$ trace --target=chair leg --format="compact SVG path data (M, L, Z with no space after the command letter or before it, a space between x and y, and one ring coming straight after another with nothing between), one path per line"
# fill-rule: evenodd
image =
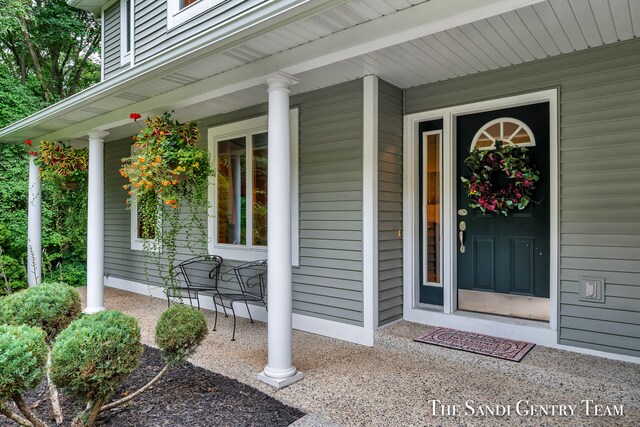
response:
M215 312L214 320L214 324L213 331L216 331L218 314L217 306L215 298L215 294L212 299L213 299Z
M253 318L252 320L252 315L251 315L249 306L247 301L245 300L244 302L248 312L250 318L250 322L253 323L254 323Z
M233 301L231 301L230 307L232 311L233 315L233 332L231 341L235 341L236 323L236 316L235 311L233 305Z

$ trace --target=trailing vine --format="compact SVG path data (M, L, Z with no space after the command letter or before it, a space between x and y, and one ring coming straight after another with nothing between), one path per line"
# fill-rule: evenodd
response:
M485 213L501 214L507 216L510 211L525 209L533 200L533 196L536 185L540 178L540 174L530 158L527 148L504 144L503 141L496 141L494 150L473 150L464 162L471 173L466 177L461 177L462 182L466 185L471 208L478 209ZM498 174L503 174L507 179L506 185L501 185Z
M191 252L195 252L197 246L206 247L206 231L202 216L208 207L208 180L211 170L209 159L206 151L195 146L201 134L195 122L181 123L174 119L169 112L162 115L148 118L144 121L145 125L135 137L131 156L123 159L120 174L130 182L122 187L129 193L128 205L138 212L138 235L142 238L146 257L155 254L156 264L166 287L174 289L177 285L173 272L176 264L177 241L184 243ZM134 113L129 117L135 121L141 118L139 114Z

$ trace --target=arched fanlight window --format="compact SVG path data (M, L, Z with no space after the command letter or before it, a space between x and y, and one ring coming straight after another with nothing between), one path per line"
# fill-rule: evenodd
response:
M475 149L482 150L490 150L495 148L495 142L501 140L505 144L523 147L530 147L536 145L534 136L530 128L523 122L515 118L503 117L488 122L477 132L473 139L470 148L470 152Z

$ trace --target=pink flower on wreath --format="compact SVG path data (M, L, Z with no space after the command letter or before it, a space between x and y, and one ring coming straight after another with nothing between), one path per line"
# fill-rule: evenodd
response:
M521 178L523 174L522 173L521 171L517 171L515 175L515 177L519 179L520 178Z
M526 187L530 187L532 184L532 182L530 180L526 179L523 181L523 185Z

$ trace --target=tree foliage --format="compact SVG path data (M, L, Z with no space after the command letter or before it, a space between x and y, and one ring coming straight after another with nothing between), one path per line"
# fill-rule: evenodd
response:
M47 104L63 99L89 86L99 80L99 67L98 55L100 39L100 25L92 14L69 6L65 0L0 0L0 56L9 73L22 84L35 90Z

